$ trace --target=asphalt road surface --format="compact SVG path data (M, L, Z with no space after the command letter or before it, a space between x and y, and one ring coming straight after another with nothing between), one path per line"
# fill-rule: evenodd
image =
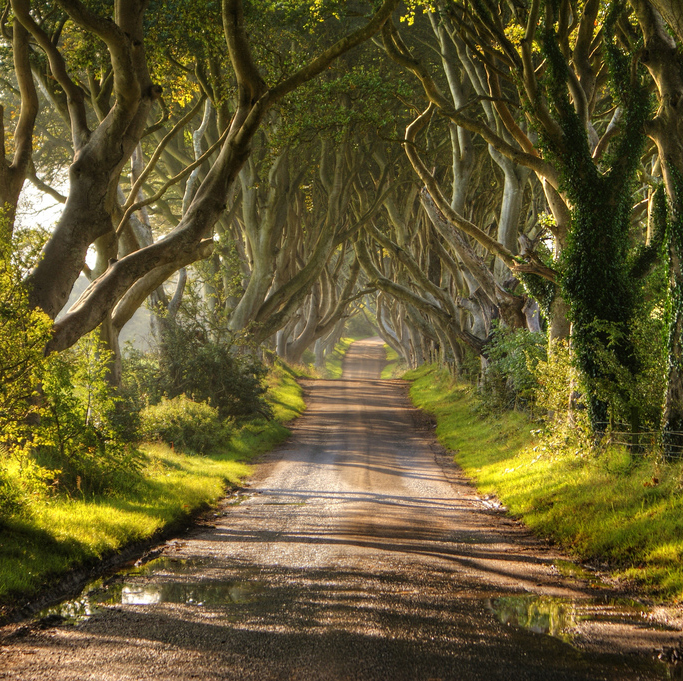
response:
M49 617L14 629L0 641L0 679L100 680L273 679L291 680L626 679L670 678L681 670L655 661L654 651L671 649L680 643L680 633L642 618L639 607L599 598L586 585L561 576L557 567L560 556L503 513L492 499L480 498L434 442L430 427L418 419L401 382L378 380L385 356L381 340L371 339L353 344L346 358L343 380L305 382L308 410L295 424L292 438L261 464L249 488L227 499L214 522L165 544L159 557L136 570L116 577Z

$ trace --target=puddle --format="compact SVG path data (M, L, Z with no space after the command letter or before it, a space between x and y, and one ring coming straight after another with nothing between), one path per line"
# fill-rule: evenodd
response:
M252 582L215 583L209 582L196 583L174 582L166 582L161 584L124 585L121 591L121 604L130 605L144 605L164 603L172 603L202 606L229 605L233 604L238 605L248 604L257 600L262 589L262 585Z
M524 629L539 634L550 635L572 645L579 643L581 624L601 623L615 625L615 635L619 636L619 625L628 625L652 632L678 632L674 628L653 621L647 607L637 601L604 598L575 600L526 594L500 597L487 601L487 607L501 623ZM683 679L683 669L680 638L678 643L663 645L656 643L653 636L653 646L643 654L657 674L667 679Z
M570 601L560 599L522 595L501 597L490 601L490 608L501 623L526 629L539 634L548 634L566 641L572 640L571 629L576 626L579 617L576 605Z
M634 601L604 599L589 599L578 601L560 598L525 594L501 597L489 601L490 608L500 622L529 630L535 633L546 634L571 642L574 637L574 631L581 622L588 621L621 624L625 623L642 625L652 629L666 629L648 619L646 607Z
M188 576L202 568L210 567L214 562L210 559L182 559L163 556L139 567L120 572L105 580L99 579L87 585L78 597L44 610L38 615L38 619L49 626L56 624L77 624L97 614L104 606L127 605L151 605L167 603L201 606L220 606L243 605L260 600L264 587L258 580L234 580L230 581L212 580L203 580L199 582L174 580L173 576Z

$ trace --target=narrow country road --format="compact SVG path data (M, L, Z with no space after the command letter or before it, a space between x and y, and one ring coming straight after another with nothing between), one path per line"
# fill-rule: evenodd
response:
M666 678L667 669L651 655L633 655L677 645L681 634L663 627L650 627L626 606L595 602L579 583L562 577L555 564L561 558L477 493L441 453L427 427L420 428L401 382L378 380L385 354L380 340L356 342L346 356L343 380L305 382L308 411L295 425L293 437L261 465L249 488L225 501L214 526L203 526L165 545L160 557L139 569L112 579L107 588L70 605L87 614L73 623L55 616L13 631L0 645L0 679L101 680L345 680L637 679ZM573 646L546 631L575 637ZM583 618L594 610L603 616Z

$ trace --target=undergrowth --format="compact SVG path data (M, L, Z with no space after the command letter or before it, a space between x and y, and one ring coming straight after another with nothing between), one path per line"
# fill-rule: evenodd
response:
M665 463L654 455L632 454L624 447L612 446L596 451L581 449L549 439L538 426L518 411L492 415L479 409L475 391L471 386L454 382L448 372L429 365L407 373L403 377L412 382L411 396L415 405L437 417L436 434L442 444L453 451L455 460L476 483L481 492L496 495L514 515L539 534L551 538L577 558L609 568L615 578L634 584L653 597L678 601L683 600L683 462Z

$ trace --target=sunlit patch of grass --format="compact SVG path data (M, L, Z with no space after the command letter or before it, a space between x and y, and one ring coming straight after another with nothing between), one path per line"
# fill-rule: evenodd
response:
M393 379L402 375L406 369L405 364L401 361L397 352L387 344L384 345L387 362L381 373L381 379Z
M536 427L520 413L511 412L498 416L485 415L478 409L475 391L470 386L454 383L448 373L426 365L404 375L412 382L411 395L416 405L436 415L438 440L454 452L454 457L483 493L495 493L511 512L540 534L551 537L579 559L607 563L615 577L636 582L650 594L662 598L683 599L683 462L663 463L653 456L633 455L623 447L610 447L599 453L585 453L569 447L551 447L545 443Z
M202 456L186 454L160 443L144 445L145 466L133 487L123 494L82 499L59 496L34 498L23 516L7 519L0 526L0 610L34 593L72 568L89 564L134 542L150 538L165 527L177 524L196 511L214 504L225 494L226 486L239 485L252 470L249 461L286 439L290 432L282 423L295 418L305 409L300 387L296 384L294 371L283 365L274 370L269 378L269 399L275 414L274 420L257 419L236 427L222 451Z
M311 374L306 367L292 367L276 359L269 372L267 380L269 389L267 399L273 410L274 418L281 423L286 423L301 415L306 408L301 389L296 380L300 378L312 378Z

